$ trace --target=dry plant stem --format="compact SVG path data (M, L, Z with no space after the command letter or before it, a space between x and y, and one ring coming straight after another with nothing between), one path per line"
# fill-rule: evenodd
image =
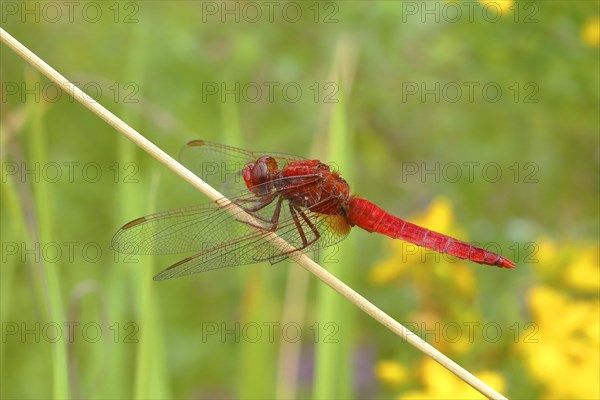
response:
M4 29L0 28L0 37L3 42L39 71L61 87L70 95L140 147L181 177L212 200L222 205L231 204L227 208L234 211L235 207L217 191L211 187L163 151L78 88L11 36ZM313 274L322 281L349 300L366 313L406 341L439 363L488 398L501 399L505 398L466 370L427 343L367 300L358 293L331 274L305 255L300 254L293 257L294 261ZM277 246L283 248L294 249L272 232L264 235ZM246 214L249 222L253 219L250 215Z

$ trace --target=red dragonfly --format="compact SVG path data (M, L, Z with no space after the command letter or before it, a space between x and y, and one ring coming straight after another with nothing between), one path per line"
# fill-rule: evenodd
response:
M254 152L202 140L193 140L185 146L181 154L182 164L227 196L232 203L224 206L211 202L164 212L136 219L124 225L113 238L112 247L118 252L130 254L166 254L196 252L157 274L155 280L169 279L213 269L268 261L274 264L296 253L302 253L330 246L344 239L354 225L371 232L376 232L430 249L482 264L514 269L513 262L493 252L413 224L391 215L367 200L350 195L348 183L323 162L282 153ZM280 248L267 239L268 233L275 233L291 245L293 250ZM248 213L257 221L251 223L239 213Z

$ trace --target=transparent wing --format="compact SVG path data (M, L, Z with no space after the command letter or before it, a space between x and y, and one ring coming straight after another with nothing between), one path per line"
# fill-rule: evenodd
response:
M280 261L295 252L305 252L330 246L346 237L350 229L345 217L329 207L337 207L336 198L323 199L317 204L324 213L316 213L307 208L296 206L273 190L270 194L258 197L247 189L230 198L239 208L232 205L220 206L215 203L207 203L156 214L136 219L123 226L113 238L112 247L119 252L129 254L171 254L192 251L196 254L175 264L155 277L160 280L218 268L267 261L274 263ZM319 177L313 176L283 178L278 187L286 186L287 181L293 182L295 192L302 196L310 196ZM291 251L276 246L266 239L269 232L274 232L296 249ZM250 224L244 221L239 213L247 213L255 218L256 223Z
M276 232L289 243L296 242L296 250L289 252L266 239L264 232L259 232L249 236L238 242L234 241L218 246L209 249L182 260L164 270L155 276L154 280L164 280L193 274L209 270L268 261L274 264L281 261L295 253L303 253L330 246L340 241L346 237L350 229L344 217L337 215L320 215L318 219L313 219L313 224L321 231L319 240L314 241L305 246L301 244L299 232L296 228L286 225Z
M251 151L202 140L193 140L186 144L180 153L180 160L182 164L216 189L228 196L246 188L242 175L243 170L249 162L254 162L261 156L268 155L275 158L281 170L291 161L303 160L306 158L283 153Z

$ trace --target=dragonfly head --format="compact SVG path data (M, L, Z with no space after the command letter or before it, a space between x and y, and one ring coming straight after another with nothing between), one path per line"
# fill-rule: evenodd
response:
M279 170L276 160L269 156L262 156L254 163L251 162L246 165L243 172L244 181L249 190L250 190L257 195L265 195L271 192L273 185L272 180L278 176Z

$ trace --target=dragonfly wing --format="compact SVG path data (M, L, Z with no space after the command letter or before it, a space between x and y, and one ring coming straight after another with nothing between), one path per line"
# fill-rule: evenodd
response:
M186 252L195 252L193 256L180 261L159 274L155 279L166 279L224 267L268 261L276 263L296 253L302 253L329 246L345 238L351 228L345 217L332 207L337 207L338 202L332 198L323 199L312 206L321 212L315 212L308 208L299 206L277 192L280 188L292 189L301 199L315 194L314 188L318 181L316 175L301 177L295 176L278 180L276 185L268 183L263 196L257 196L247 189L230 198L232 204L221 206L216 203L208 203L160 213L136 219L123 226L113 238L112 246L117 251L128 254L168 254ZM275 233L287 242L291 247L275 244L267 238L271 233ZM255 218L253 223L244 222L246 213Z
M239 241L233 241L221 246L216 246L175 263L155 276L153 280L164 280L198 273L215 269L251 264L268 261L272 264L276 264L297 253L303 253L330 246L346 237L350 229L344 217L337 215L320 215L318 220L313 218L313 225L324 232L315 240L307 244L297 228L294 222L284 221L277 231L278 235L289 243L295 250L290 251L285 247L276 245L267 238L269 232L256 229L254 234L248 236ZM304 223L300 225L304 229L312 229ZM309 233L307 239L313 239L313 235Z
M258 197L247 189L239 192L229 198L236 205L221 206L213 202L206 203L159 213L139 218L124 225L115 235L112 241L112 248L120 253L131 254L153 254L157 255L187 252L198 252L252 234L257 228L241 222L237 214L247 212L257 219L258 227L268 230L275 230L272 220L277 202L274 186L267 183L268 189L264 190L266 196ZM315 177L311 176L295 183L298 190L312 187L315 182ZM288 207L280 207L283 211L280 215L279 222L291 218ZM266 202L269 197L272 201ZM260 188L260 184L255 187Z
M112 246L114 250L124 254L156 255L203 251L222 243L241 238L254 233L256 229L242 222L235 216L243 210L226 210L234 205L220 206L215 203L205 203L198 205L164 212L136 219L123 226L113 237Z
M264 241L261 234L257 231L240 242L231 242L221 246L215 246L192 256L182 260L162 271L154 277L154 280L164 280L193 274L210 270L222 268L255 263L263 261L269 258L267 254L275 252L274 247L270 246L269 241Z

